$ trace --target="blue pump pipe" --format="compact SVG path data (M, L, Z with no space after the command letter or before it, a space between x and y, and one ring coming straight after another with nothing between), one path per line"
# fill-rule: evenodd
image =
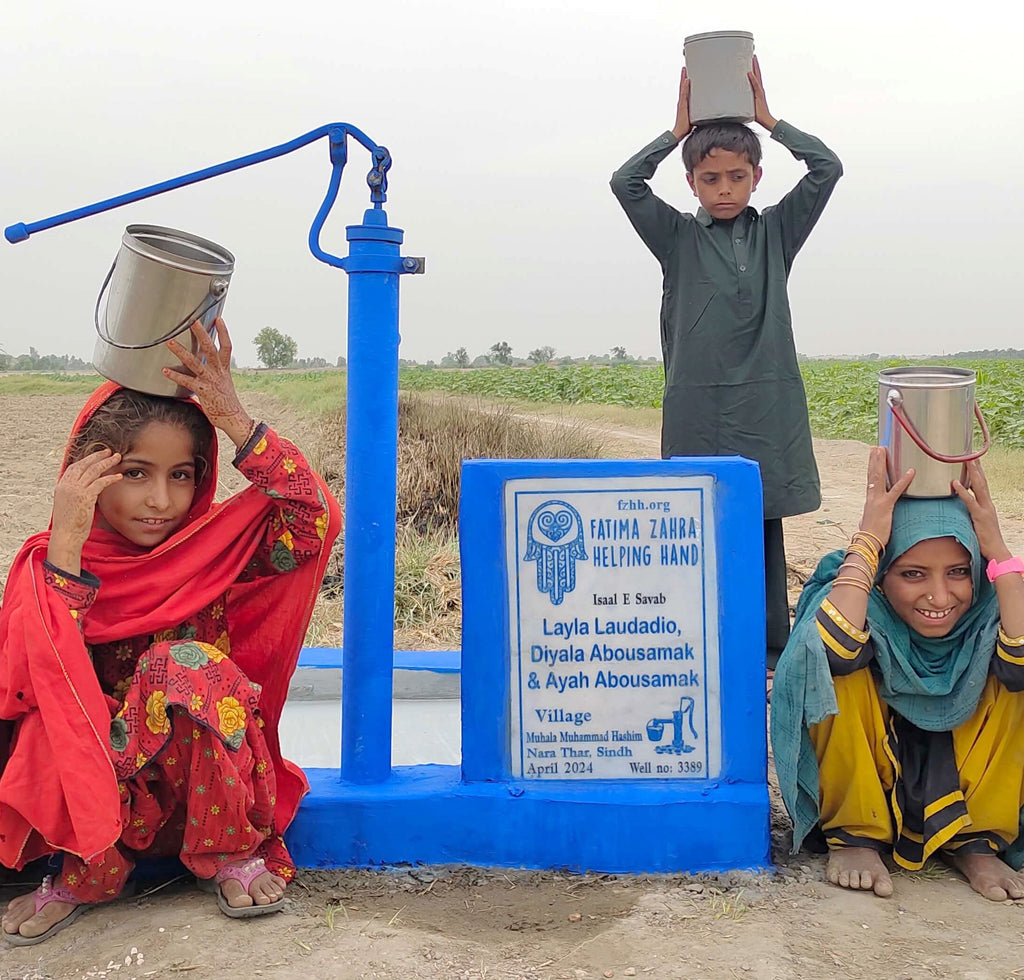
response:
M424 272L424 259L399 256L404 231L389 226L384 208L391 155L354 126L333 122L276 146L34 222L12 224L3 231L8 243L24 242L33 234L281 156L328 136L332 172L325 198L309 230L308 247L315 258L349 273L344 612L344 664L341 778L354 783L368 784L384 782L391 774L391 756L395 511L396 506L399 274ZM373 165L367 176L372 207L366 210L362 224L348 226L349 256L341 257L325 252L319 245L320 232L335 202L347 157L347 138L351 136L371 153Z

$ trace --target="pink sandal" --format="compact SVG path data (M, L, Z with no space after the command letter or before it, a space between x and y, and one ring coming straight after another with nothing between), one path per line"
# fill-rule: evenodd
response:
M68 890L61 886L54 886L52 876L46 876L34 893L34 914L38 914L47 905L55 901L74 905L72 911L63 919L38 936L28 937L18 933L11 933L1 930L4 939L10 946L28 946L41 943L55 935L73 922L91 905L87 903L79 903L76 897Z
M233 879L240 883L247 894L252 883L261 875L268 872L263 858L254 858L244 863L228 864L221 868L212 879L197 879L197 883L203 891L216 893L220 911L228 917L237 918L244 918L260 916L279 911L285 906L283 897L272 904L257 905L254 898L252 906L236 907L229 905L219 886L224 880Z

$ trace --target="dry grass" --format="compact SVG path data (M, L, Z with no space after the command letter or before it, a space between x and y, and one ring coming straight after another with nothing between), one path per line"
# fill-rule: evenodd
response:
M433 395L402 394L399 404L395 594L396 647L404 649L451 648L461 639L461 574L457 535L458 508L462 460L466 458L573 458L599 455L599 443L579 422L553 425L522 418L510 407L484 404L468 409L465 400ZM333 549L324 584L305 640L308 646L336 646L342 643L344 542L340 540ZM340 501L344 502L345 414L336 408L315 418L316 438L308 458Z
M410 649L446 648L459 645L461 637L461 572L458 542L454 537L433 533L422 536L406 525L399 527L396 541L395 600L396 647Z
M484 404L468 408L465 399L403 394L399 402L398 519L422 533L437 532L456 533L462 460L470 458L584 458L600 455L599 441L578 420L551 425L521 417L508 405Z

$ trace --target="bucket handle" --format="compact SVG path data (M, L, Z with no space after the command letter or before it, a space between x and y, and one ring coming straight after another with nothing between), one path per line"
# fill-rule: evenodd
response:
M153 348L177 336L202 317L220 301L227 289L229 282L225 279L215 279L211 281L207 296L184 318L169 331L155 340L142 344L123 344L112 339L105 328L106 320L106 312L104 308L104 328L100 327L100 308L104 294L108 287L115 269L117 260L116 256L101 287L96 303L94 314L94 324L97 334L105 343L122 350L141 350Z
M892 414L921 451L937 461L954 464L968 462L979 458L990 449L990 435L982 413L976 399L974 403L974 413L983 434L983 447L979 450L959 455L945 455L931 448L906 415L903 406L902 394L897 390L893 389L888 392L887 401Z

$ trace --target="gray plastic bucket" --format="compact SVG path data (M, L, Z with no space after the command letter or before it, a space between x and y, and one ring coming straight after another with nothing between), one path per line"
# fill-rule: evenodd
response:
M878 413L878 440L888 451L888 475L890 485L911 467L916 474L905 495L909 497L932 498L952 495L951 481L955 479L968 486L966 462L981 457L990 445L988 430L975 398L976 372L966 368L917 366L885 369L879 372ZM976 417L981 428L984 443L980 450L973 449L973 424Z
M691 123L695 125L712 121L748 123L754 119L754 98L747 73L752 70L754 47L753 34L742 31L716 31L687 36L684 41L684 52L687 74L691 81L689 111Z
M97 298L94 320L97 336L93 365L101 375L126 387L162 396L183 397L190 393L162 375L164 366L188 373L164 342L175 337L185 348L197 351L196 338L186 331L198 319L212 336L215 332L213 322L222 312L234 264L234 255L218 244L182 231L152 225L129 225L123 236L121 246ZM103 307L104 292L108 297Z

